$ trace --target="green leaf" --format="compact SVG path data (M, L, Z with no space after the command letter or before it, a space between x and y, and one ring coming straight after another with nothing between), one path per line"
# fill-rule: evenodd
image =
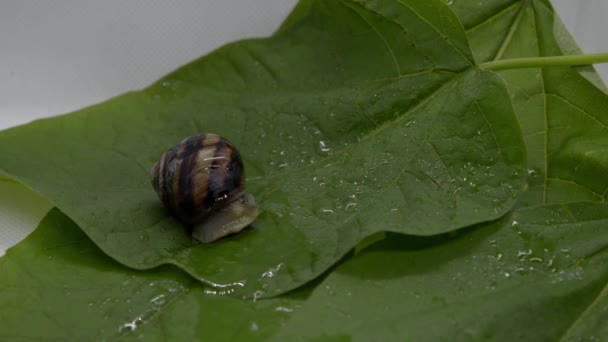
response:
M228 136L255 158L248 162L250 187L261 202L271 203L253 229L215 245L188 248L191 259L205 255L213 273L228 272L225 280L244 269L286 260L299 267L313 260L314 271L272 266L251 288L205 287L169 265L155 270L135 271L113 261L88 240L71 219L54 209L35 233L0 259L0 339L22 339L269 340L530 340L566 340L599 339L605 337L608 273L608 205L603 190L607 161L605 132L607 97L589 68L550 68L492 73L471 69L458 32L449 30L453 16L440 5L435 15L418 7L405 8L417 14L401 24L427 12L423 25L445 22L434 27L451 41L445 52L457 60L451 73L432 68L397 80L392 75L372 85L365 81L384 65L388 76L403 65L392 63L398 43L370 29L381 26L382 18L401 19L387 2L323 2L303 1L273 38L232 45L183 69L150 88L58 120L44 121L0 134L0 141L20 141L26 154L11 152L0 165L29 164L33 169L22 170L43 194L72 178L79 182L77 168L63 164L52 177L34 172L48 165L22 160L41 155L33 143L14 135L50 136L49 150L78 152L67 141L86 141L98 156L74 154L89 172L130 174L123 169L95 170L96 157L111 156L108 163L140 163L142 177L156 156L151 152L120 159L97 145L113 147L134 144L143 150L151 143L162 152L160 141L179 140L180 134L165 129L169 126L193 133L189 113L200 113L186 105L202 93L214 96L198 100L201 112L213 107L226 118L201 116L213 126L238 131L221 125L253 111L258 135ZM429 213L427 205L436 204L437 217L423 217L417 212L392 211L384 200L392 188L379 195L364 185L365 198L357 194L356 212L334 211L335 216L305 215L307 208L325 208L327 199L336 206L351 203L336 201L353 190L365 168L350 168L358 160L376 161L375 176L381 181L411 167L396 152L387 165L375 151L382 143L396 151L426 144L425 133L444 135L450 153L438 153L447 170L462 158L484 157L470 165L478 166L492 158L492 151L467 151L447 141L474 131L466 124L483 113L491 113L487 126L499 130L471 141L472 146L488 146L487 138L498 137L493 146L512 146L498 150L516 161L522 147L509 140L511 103L498 95L504 88L498 76L506 81L521 129L525 132L529 166L528 190L511 211L500 219L457 230L447 228L458 216L442 222L440 215L449 209L449 197L440 197L428 180L447 179L417 164L421 177L405 195L434 194L420 203L420 213ZM518 57L571 53L575 44L561 32L561 24L546 1L491 1L456 1L451 5L465 25L477 62L486 62L496 55ZM223 75L232 69L220 66L228 60L236 67L245 65L237 47L265 46L270 43L275 52L298 48L298 55L318 56L308 79L292 64L289 70L303 78L282 81L292 93L256 93L262 86L246 90L245 84L264 81L261 73L242 78L243 86L236 91L210 75L222 69ZM98 190L62 188L59 198L80 214L97 206L94 216L117 206L112 199L143 198L140 209L157 218L181 242L144 183L134 171L119 188L97 183ZM357 91L334 79L323 54L329 50L365 54L365 62L387 60L379 65L358 64L336 69ZM323 272L322 262L333 265L323 276L294 291L272 298L236 299L227 295L287 288ZM325 174L332 189L306 183L306 175L327 164L343 167L338 175ZM117 118L121 110L152 127L153 138L127 135L136 129ZM295 125L306 134L266 136L280 148L266 156L258 142L261 133L295 131ZM392 99L386 95L403 85L430 87L416 97ZM479 196L499 190L503 180L517 193L518 178L510 179L501 172L488 189L477 189ZM285 141L297 140L313 162L306 167ZM307 230L275 235L280 226L315 220ZM310 51L299 45L310 33L326 48ZM459 110L473 91L472 103L492 111ZM113 127L114 146L103 139L108 133L93 134L98 127ZM373 21L358 32L351 12ZM340 250L356 246L356 250L336 264ZM385 134L407 133L402 146ZM304 250L302 241L323 242L324 246ZM158 251L174 242L149 240ZM330 43L330 30L342 32L341 40ZM362 48L373 41L392 50ZM426 219L439 225L411 229ZM58 138L56 124L69 136L66 142ZM310 251L327 253L331 245L334 260L322 254L305 255ZM333 58L357 61L349 54L332 54ZM78 207L69 198L79 190L81 202ZM324 110L340 121L322 121ZM318 140L328 144L331 154L320 150ZM427 162L433 155L424 151L416 156ZM313 230L318 224L340 235ZM337 30L337 22L350 24L348 31ZM318 138L311 129L313 121L323 136ZM366 39L346 41L355 32ZM501 116L508 125L491 125ZM570 183L550 180L557 176L570 179ZM250 250L253 241L267 247ZM349 213L358 225L347 226ZM300 113L300 124L288 120ZM456 176L469 177L464 167ZM353 98L359 101L354 105L343 102ZM142 223L125 222L122 228ZM306 99L297 98L307 88ZM385 233L385 229L410 235ZM454 121L450 116L468 114ZM375 213L383 205L386 214Z
M104 252L127 266L142 269L173 263L208 285L233 289L233 295L258 297L278 294L299 286L320 275L365 238L383 231L422 235L434 235L499 218L512 208L523 186L525 153L520 130L504 83L495 73L476 70L463 28L451 10L440 1L303 1L274 37L233 43L179 70L141 92L132 93L63 117L40 121L0 133L0 173L17 180L42 195L73 219ZM219 133L238 145L246 163L248 186L263 210L253 228L233 237L207 245L195 245L185 229L165 212L149 184L148 171L160 154L183 138L203 131Z
M520 201L520 205L536 205L540 203L565 203L585 200L589 201L604 202L608 199L608 178L601 176L608 173L608 137L606 133L608 126L608 98L603 91L603 84L589 72L589 68L579 69L559 67L532 69L506 70L499 73L507 83L524 137L528 153L528 178L529 190ZM519 57L552 56L579 53L575 43L565 35L563 27L548 1L492 1L489 6L496 7L509 5L480 22L476 22L472 19L465 19L464 23L478 62ZM460 2L454 7L459 16L472 10ZM500 36L500 44L487 44L490 35Z
M578 341L586 339L591 340L598 340L608 335L608 319L607 315L608 311L608 283L594 300L579 317L562 336L562 341Z
M349 336L358 340L531 340L556 340L563 334L582 324L576 319L596 297L608 280L608 205L576 204L544 206L519 210L495 223L471 229L456 237L418 238L395 236L339 267L319 286L298 312L282 329L276 340L290 340L296 337L306 340L328 336ZM595 311L603 306L596 304Z
M132 270L123 266L106 256L71 220L55 208L43 220L37 230L19 245L10 249L0 261L0 321L0 340L114 340L139 331L143 325L152 325L159 330L156 338L163 339L163 331L171 335L179 333L181 339L197 340L198 333L213 340L224 340L236 337L264 337L272 333L289 314L272 307L261 314L256 310L265 308L269 305L282 305L288 299L279 299L253 307L240 300L212 295L209 289L206 294L200 284L171 266L145 272ZM255 320L265 322L256 334L248 328ZM292 295L287 305L295 305L300 301Z
M393 235L335 268L324 280L278 298L249 301L218 295L217 290L201 288L200 284L169 267L147 272L130 270L108 258L87 238L71 220L57 210L51 211L34 233L0 260L0 299L0 339L98 339L193 340L283 340L347 337L357 340L403 340L556 340L560 337L568 338L602 336L606 295L604 288L608 281L608 205L583 202L564 205L554 205L520 209L496 222L467 229L455 234L426 237Z

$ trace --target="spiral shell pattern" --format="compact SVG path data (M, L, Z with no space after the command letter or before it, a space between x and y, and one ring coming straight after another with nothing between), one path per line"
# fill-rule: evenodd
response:
M151 180L154 188L165 207L175 216L186 224L196 224L213 212L240 197L243 193L245 186L244 168L240 154L233 144L216 134L205 133L184 139L177 145L163 154L160 159L151 169Z

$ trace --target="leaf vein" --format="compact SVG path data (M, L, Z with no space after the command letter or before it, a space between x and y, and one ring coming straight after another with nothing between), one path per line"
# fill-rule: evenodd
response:
M569 180L557 177L547 177L547 180L558 181L560 181L573 184L579 186L588 191L600 197L601 197L605 196L573 180Z
M496 146L501 160L505 161L507 159L505 159L499 144L496 138L496 133L494 129L487 118L486 114L485 113L479 105L477 99L473 100L475 106L482 116L483 117L486 124L490 130L492 134L492 137Z
M483 26L503 15L514 7L520 5L519 1L517 1L512 4L506 7L495 14L490 16L482 21L466 29L467 34L474 31Z
M472 60L462 51L455 46L452 41L435 26L433 25L409 5L400 1L398 1L400 4L407 8L415 14L424 22L430 27L441 37L459 54L472 65L473 63L474 65L474 60ZM460 25L460 23L457 24ZM464 27L463 30L464 32Z
M546 95L558 98L573 108L580 112L594 121L604 129L608 128L608 125L605 124L600 121L594 116L587 112L583 109L570 101L563 96L555 93L547 93Z
M568 336L571 332L577 325L588 313L600 300L608 295L608 283L604 287L585 309L572 323L562 334L557 341L564 341Z
M380 38L383 42L391 56L396 70L397 76L397 77L401 75L401 72L397 57L396 56L393 49L391 47L386 39L374 25L366 18L360 13L356 11L352 8L348 6L346 7L348 7L362 19Z
M511 42L515 33L516 32L523 17L524 12L524 8L523 4L520 4L520 10L518 14L514 20L509 31L505 37L502 43L493 60L495 61L501 59L504 53Z

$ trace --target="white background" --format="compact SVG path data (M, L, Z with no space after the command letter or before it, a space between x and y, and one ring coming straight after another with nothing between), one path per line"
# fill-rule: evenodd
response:
M180 66L224 44L238 39L270 35L280 24L298 0L183 0L179 2L160 0L56 0L52 1L16 0L3 0L0 4L0 130L39 118L62 114L102 101L127 91L140 89ZM0 181L0 254L32 231L51 205L21 186ZM567 26L586 53L608 52L608 0L553 0L554 5ZM608 64L599 67L604 80L608 80Z

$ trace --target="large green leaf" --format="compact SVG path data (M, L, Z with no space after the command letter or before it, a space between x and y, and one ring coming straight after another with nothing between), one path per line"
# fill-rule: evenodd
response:
M476 70L463 28L451 10L440 1L335 1L303 1L273 38L233 43L179 70L150 87L60 118L40 121L0 133L0 172L40 193L73 219L104 252L129 267L144 269L168 263L175 264L207 284L227 288L236 295L257 296L277 294L304 284L326 270L363 239L377 232L389 231L418 235L434 235L501 217L511 209L523 186L525 153L519 127L505 86L497 74ZM210 245L194 245L186 230L163 210L148 181L148 170L162 152L186 136L204 131L221 133L240 147L248 172L248 185L263 210L253 229Z
M0 262L3 276L0 280L0 340L68 339L76 340L129 338L151 340L246 340L275 338L280 341L348 337L357 340L381 339L386 340L556 340L560 335L574 339L601 334L605 329L606 286L608 278L608 205L582 202L521 209L494 223L471 228L457 234L432 237L392 236L339 266L322 281L279 298L246 301L218 295L216 290L204 289L195 281L169 268L146 272L130 270L106 257L70 219L57 210L51 211L36 231L23 243L9 251Z
M214 341L240 335L233 326L245 327L242 332L248 333L249 319L263 320L265 324L259 334L267 335L274 330L268 328L273 321L279 323L287 316L283 312L270 310L261 317L241 300L205 294L199 283L170 266L145 272L128 269L109 258L68 218L55 208L43 220L38 229L22 243L8 251L6 257L0 259L0 321L0 340L6 341L53 340L113 340L138 329L145 324L151 324L172 334L182 331L182 338L189 334L198 334L199 330ZM285 300L276 300L272 303L280 303Z
M528 153L529 190L519 205L535 205L539 203L563 203L583 200L605 202L608 197L608 178L601 176L608 173L608 111L608 98L598 86L603 87L596 74L589 74L588 69L581 69L551 67L546 68L500 71L501 75L508 85L525 140ZM545 1L496 1L490 1L489 7L502 8L496 14L487 16L481 22L466 16L472 9L462 2L455 5L455 9L464 22L472 47L479 62L520 57L552 56L578 52L574 42L566 35L550 4ZM488 44L491 35L502 37L492 44Z
M55 339L238 340L273 339L368 340L372 339L411 340L600 340L606 336L608 292L608 209L602 189L608 156L602 125L606 124L606 94L596 88L599 80L587 70L547 69L500 72L511 93L518 120L525 134L530 172L528 190L515 209L499 220L432 237L412 236L448 232L445 226L408 232L413 215L400 217L406 224L390 218L397 213L387 206L388 214L374 216L374 202L359 211L356 223L370 215L377 222L365 221L363 226L381 226L411 235L388 234L385 240L351 257L305 287L274 298L245 301L221 295L235 292L234 287L207 288L169 266L143 272L131 270L107 258L66 215L54 209L35 233L0 260L0 339ZM323 134L333 133L304 144L315 162L349 165L355 153L382 141L391 142L384 134L401 130L410 135L429 129L429 119L439 128L445 119L431 109L439 97L450 107L460 102L449 97L462 95L469 86L494 84L503 89L492 74L464 68L457 75L429 72L441 86L431 96L403 103L381 96L376 100L364 92L356 108L332 100L349 98L346 85L336 96L326 69L290 86L296 94L320 77L319 92L307 93L316 111L334 106L340 122L324 122ZM561 35L561 24L546 1L455 1L452 6L466 27L476 60L574 52L574 43ZM144 147L158 139L179 139L178 133L162 133L160 127L187 128L188 115L170 109L181 103L180 109L188 113L186 84L198 83L192 64L166 80L182 75L179 81L156 85L142 93L119 99L58 121L45 121L1 134L0 141L15 132L43 135L58 122L74 138L93 134L94 128L79 133L78 126L108 125L103 116L115 119L117 146L126 141ZM276 225L306 220L295 215L283 220L277 216L302 195L312 209L338 192L322 192L314 196L298 177L316 169L316 165L300 167L298 159L289 153L279 154L290 135L268 137L279 146L274 156L283 160L249 165L251 187L258 197L277 206L277 184L301 185L309 191L297 195L283 194L285 207L263 208L275 221L263 217L254 229L215 248L195 247L217 257L230 246L232 253L252 239L276 235ZM312 15L321 20L316 2L302 2L271 42L303 28ZM108 108L123 109L136 118L146 118L161 138L134 138L124 134L133 131ZM193 92L225 91L222 100L202 100L203 107L246 96L243 92L228 95L222 84L199 86ZM255 94L246 100L289 101L302 107L306 102L286 95ZM268 122L257 128L262 135L268 129L289 130L288 114L279 122ZM286 264L269 270L258 285L281 278ZM262 153L252 136L242 138L247 155ZM133 157L142 164L141 174L155 158L152 153ZM271 253L284 253L283 245L293 246L290 241L274 241ZM97 145L104 134L87 139L97 153L109 153ZM372 129L354 114L374 113ZM163 114L145 115L140 104L148 102L146 109L158 107ZM452 133L466 132L466 120L459 118ZM301 129L310 130L310 113L302 114ZM320 139L332 149L324 156L316 144ZM380 109L403 106L404 110L392 116ZM66 143L49 140L60 151L72 151ZM390 94L392 78L376 93ZM275 106L290 115L303 109L286 111L287 101ZM571 176L571 186L550 179ZM65 166L66 175L52 175L60 180L75 176ZM252 267L254 260L227 259ZM223 123L219 118L204 117L219 128ZM382 205L387 192L370 200ZM446 12L439 11L436 20L427 23L441 23ZM435 199L439 215L446 199ZM151 207L146 211L162 220L163 216ZM96 215L105 209L111 199L105 198ZM581 111L559 105L560 98ZM284 283L269 283L270 288L287 288ZM39 192L54 187L41 181ZM175 120L161 124L156 119L167 119L170 113ZM305 265L308 259L295 259L293 265ZM142 206L156 202L151 193ZM220 112L229 117L236 121L236 112ZM231 46L217 52L231 56ZM332 222L319 215L318 225ZM357 79L358 91L368 90ZM384 2L369 2L373 10ZM137 180L143 194L145 179ZM377 175L393 171L380 167ZM459 111L444 107L449 116ZM83 192L83 198L92 199L93 193ZM349 173L334 179L348 181ZM385 6L384 16L395 18ZM395 168L405 166L392 158ZM458 42L459 33L447 36ZM27 152L37 155L32 143ZM323 31L336 23L323 23ZM259 103L242 109L245 114ZM464 51L457 43L453 51ZM218 58L213 55L197 63ZM111 191L131 191L128 187ZM255 110L256 118L265 117ZM366 56L370 61L379 56Z
M473 228L455 238L419 238L394 236L369 251L337 268L314 292L294 317L285 325L277 336L279 341L290 340L296 337L306 340L328 336L351 336L355 340L493 340L502 341L525 340L533 341L552 340L588 324L585 316L579 317L608 283L608 206L585 203L575 203L568 205L543 206L519 210L495 223ZM596 304L595 311L602 307Z

